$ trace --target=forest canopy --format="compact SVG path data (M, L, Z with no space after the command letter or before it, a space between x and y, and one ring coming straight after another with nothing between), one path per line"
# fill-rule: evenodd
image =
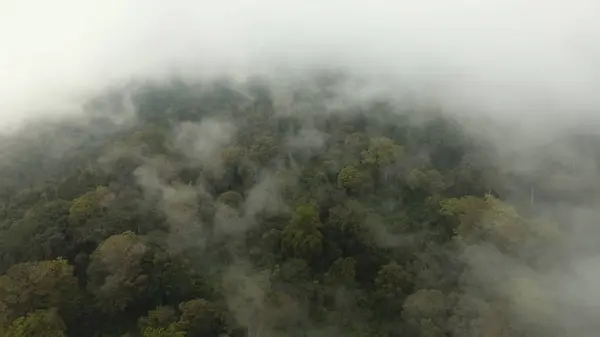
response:
M565 336L565 321L554 319L566 311L586 314L586 308L558 301L543 274L568 272L569 266L560 252L572 227L566 219L548 216L547 204L594 203L598 194L598 175L583 175L560 158L549 156L557 148L539 149L539 158L513 158L542 161L544 170L531 174L509 169L500 159L496 144L477 135L439 108L410 101L392 101L379 97L358 100L343 87L345 76L323 74L284 86L262 77L242 82L225 79L206 81L157 81L109 91L87 103L84 115L32 124L3 140L0 155L0 335L10 337L40 336L247 337L283 336L438 337ZM560 140L565 151L588 151L590 160L598 161L597 139L581 136Z

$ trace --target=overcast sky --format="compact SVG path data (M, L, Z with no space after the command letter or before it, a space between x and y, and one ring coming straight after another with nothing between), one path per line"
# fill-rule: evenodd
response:
M442 92L447 104L457 110L473 110L496 114L559 121L595 121L600 107L600 0L364 0L306 0L302 1L268 0L161 1L155 0L36 0L0 0L0 126L47 111L53 112L83 93L134 75L154 75L177 69L191 74L225 70L232 72L268 70L276 64L288 66L341 65L363 72L380 73L431 85Z

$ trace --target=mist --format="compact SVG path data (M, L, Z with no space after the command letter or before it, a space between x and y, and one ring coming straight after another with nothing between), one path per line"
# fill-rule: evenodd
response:
M492 163L499 172L509 172L531 185L523 186L516 179L502 186L502 199L520 208L535 208L535 216L570 225L555 244L539 247L532 244L515 257L485 243L460 246L458 259L469 267L461 279L460 291L467 295L455 304L469 306L468 296L484 295L506 299L510 318L525 331L536 331L545 322L556 336L592 337L597 330L600 254L597 244L598 162L593 149L560 145L572 135L600 135L600 24L597 17L600 7L598 0L517 0L332 1L157 1L125 0L89 1L61 0L52 2L3 0L0 7L0 132L16 139L31 138L45 129L30 126L45 120L76 121L84 115L85 103L110 88L123 87L138 80L180 78L195 80L227 76L240 83L257 74L271 79L276 114L302 116L300 131L285 138L282 143L292 165L301 165L302 158L324 153L330 135L319 130L313 117L382 96L400 110L409 95L456 121L477 142L491 144ZM207 245L207 240L227 238L233 263L225 267L224 288L232 289L225 299L240 326L260 325L253 334L277 326L276 304L266 302L267 275L253 269L248 257L235 254L242 237L256 228L259 216L293 212L293 205L285 204L283 195L299 182L287 181L269 170L250 165L255 181L243 183L242 196L232 205L210 195L212 186L203 180L174 181L180 166L147 155L144 148L121 149L97 160L108 167L117 163L117 157L135 161L133 173L147 203L155 203L173 232L166 238L172 251ZM227 160L218 156L230 149L232 158L239 153L234 143L246 131L233 120L220 116L170 125L166 144L190 167L199 167L221 180ZM357 82L347 81L337 92L339 99L323 111L292 105L287 87L321 70L338 69ZM367 217L381 247L402 249L422 239L429 231L415 234L392 233L381 219ZM215 237L206 235L206 220L199 217L205 204L215 208ZM67 138L52 149L59 157L78 148ZM306 325L309 310L298 303L288 303ZM454 316L446 328L456 336L466 329ZM441 255L456 254L456 245L440 247ZM399 171L420 167L420 162L393 166ZM527 229L551 234L558 230L550 226ZM568 175L555 174L554 167L567 167ZM510 336L510 332L487 332L486 336ZM554 259L563 267L548 267L547 261ZM485 227L494 221L484 216L481 221ZM115 124L132 123L133 116ZM126 101L122 109L134 113ZM473 337L482 331L470 327ZM536 268L523 262L536 261ZM346 292L339 298L353 298Z
M534 1L400 1L393 4L383 1L330 1L322 2L284 1L227 1L217 2L175 1L167 4L159 1L107 1L99 5L90 1L69 1L61 0L48 5L33 1L3 1L0 8L0 39L4 51L0 56L0 69L3 79L0 89L0 108L3 125L44 114L55 114L78 109L74 101L117 81L127 81L134 77L162 76L175 73L191 76L225 73L243 77L250 74L275 72L284 69L301 72L318 67L339 67L364 76L389 81L388 90L397 91L408 86L442 100L447 110L507 117L534 124L541 130L549 127L597 123L599 73L597 60L600 50L595 42L600 38L600 28L594 15L599 5L593 0L562 1L554 0L541 3Z

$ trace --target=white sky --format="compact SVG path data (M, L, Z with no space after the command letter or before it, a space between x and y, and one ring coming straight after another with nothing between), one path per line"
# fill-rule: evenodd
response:
M0 126L41 113L52 113L84 92L133 75L152 75L175 69L187 72L234 71L266 69L278 63L295 66L306 66L313 63L343 65L359 71L379 72L399 78L423 81L442 90L449 104L461 110L472 110L557 121L595 121L600 105L600 1L594 0L344 0L306 0L302 1L268 0L159 1L155 0L0 0Z

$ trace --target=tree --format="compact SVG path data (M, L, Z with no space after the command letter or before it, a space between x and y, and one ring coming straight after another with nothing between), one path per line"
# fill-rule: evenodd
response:
M444 336L444 327L446 323L447 311L448 310L445 296L438 290L421 289L407 297L403 305L402 317L407 321L410 326L418 332L420 336Z
M88 271L89 279L88 288L97 300L101 309L110 312L118 312L123 310L140 295L144 293L149 277L143 273L142 260L147 251L147 247L141 238L129 231L121 234L111 236L96 249L92 255Z
M429 170L425 170L413 169L408 175L407 180L407 184L410 189L415 190L420 189L425 191L429 194L436 194L441 193L444 189L446 185L441 174L436 170L431 169Z
M18 318L9 325L3 333L1 328L2 336L9 337L66 337L66 326L56 311L57 310L46 310L44 311L36 311L24 316Z
M370 139L368 148L361 153L362 161L364 164L378 168L383 168L396 162L400 159L403 153L403 148L390 139L385 137L376 137Z
M257 137L251 145L248 152L250 159L257 163L266 163L272 160L278 150L278 145L275 138L269 135L262 135L264 136Z
M25 263L14 265L4 275L0 276L0 306L3 310L0 314L0 324L10 321L29 312L56 308L62 313L74 315L74 311L78 304L79 298L77 279L73 275L73 267L69 265L66 260L58 259L57 260Z
M102 186L108 184L108 177L106 173L99 169L91 166L85 166L78 169L66 178L64 179L54 188L56 196L65 200L71 200L93 190L98 186Z
M335 285L340 285L351 286L353 285L356 273L356 261L350 257L345 258L338 258L331 266L325 276L325 279L328 284Z
M337 247L341 249L343 254L350 256L364 252L369 242L369 232L364 222L367 215L367 208L357 200L349 199L342 204L337 205L329 209L327 220L324 224L322 230L328 242L335 243Z
M146 270L149 274L147 300L149 296L154 303L161 304L167 303L172 304L176 304L191 298L202 296L210 298L214 295L214 289L194 257L167 251L163 248L153 247L144 259L144 264L147 265ZM169 307L159 307L157 312L149 312L149 319L160 312L163 313Z
M89 192L78 198L74 199L72 205L69 210L69 221L75 226L83 224L86 220L101 213L103 209L103 202L109 191L104 187L98 187L93 191Z
M361 153L362 160L362 164L368 168L372 174L376 183L383 184L384 188L390 181L390 179L396 171L394 167L399 162L403 155L404 149L400 146L394 143L394 141L386 137L376 137L370 139L368 148Z
M281 244L282 251L287 255L311 260L319 256L322 250L322 246L323 236L319 229L321 225L319 220L318 213L315 207L307 205L297 207L289 223L284 229L282 233Z
M139 323L142 327L165 328L177 320L177 313L175 309L169 306L160 306L155 309L148 312L148 316L141 319Z
M412 287L411 275L404 270L405 269L394 261L381 267L374 282L377 290L376 290L379 295L386 298L396 300L396 301L401 299L409 293Z
M468 244L472 244L478 242L490 242L503 251L514 252L526 244L530 234L530 227L527 221L520 216L514 208L491 196L487 195L484 199L470 196L442 201L441 206L441 211L443 215L450 216L457 220L455 232L463 240Z
M367 191L372 184L371 177L360 169L356 167L348 165L341 169L338 175L338 186L342 187L349 191L354 192Z
M191 337L200 337L210 335L217 335L223 326L224 322L224 318L220 309L214 304L204 299L196 299L179 304L179 309L181 313L180 319L176 324L178 330L186 332L186 336Z
M402 303L411 290L412 286L412 275L406 272L403 267L394 262L390 262L380 268L374 281L375 289L374 296L375 304L378 314L382 317L391 317L396 316L402 311Z
M3 260L11 263L29 261L54 259L60 256L66 256L69 250L68 239L66 234L68 223L67 217L70 203L62 200L54 200L35 205L26 212L21 219L12 224L9 228L0 232L0 250L3 256ZM5 268L0 264L0 270L5 270Z
M280 257L281 239L281 231L273 228L265 232L261 235L260 239L255 247L251 249L249 253L251 257L255 259L256 266L273 266Z

